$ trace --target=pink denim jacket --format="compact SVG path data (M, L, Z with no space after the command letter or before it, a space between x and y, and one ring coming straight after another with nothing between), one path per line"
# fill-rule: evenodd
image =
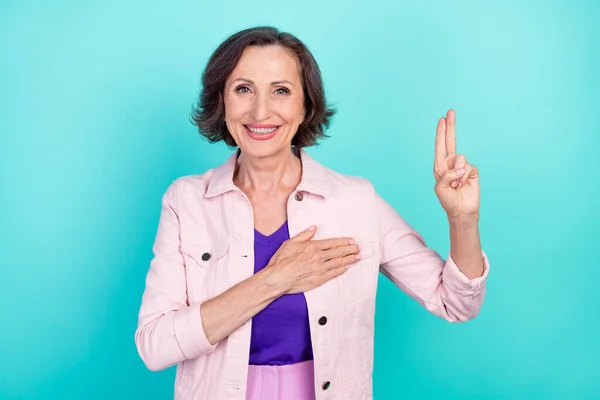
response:
M362 259L341 276L305 294L308 307L314 356L314 379L316 399L372 399L372 387L374 314L379 271L430 312L451 322L467 321L478 314L483 302L489 265L486 255L482 254L485 266L483 276L469 280L458 268L450 256L445 262L437 252L427 247L422 237L386 202L381 198L368 180L334 172L315 161L303 150L299 150L303 167L301 182L287 202L289 232L292 237L313 224L318 227L315 239L352 236L361 247ZM177 364L174 396L176 400L206 399L210 400L245 399L251 330L251 319L221 342L213 346L208 342L202 327L199 305L253 274L254 225L251 203L232 181L238 150L224 164L203 174L181 177L170 185L162 200L162 210L139 316L135 340L139 354L149 369L158 371Z

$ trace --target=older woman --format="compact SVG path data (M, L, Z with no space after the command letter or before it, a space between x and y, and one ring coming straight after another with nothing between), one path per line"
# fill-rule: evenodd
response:
M451 250L446 261L426 245L421 235L378 195L371 183L364 178L342 175L319 164L303 150L324 136L333 112L327 107L319 68L307 48L296 37L269 27L244 30L233 35L215 50L203 75L203 90L194 119L200 130L211 142L223 141L236 149L223 165L200 174L176 179L166 191L141 307L135 340L140 356L150 370L160 370L176 364L175 399L368 399L372 397L373 335L375 300L379 271L433 314L454 322L470 320L478 314L484 298L488 261L481 248L478 230L479 206L479 181L477 169L455 151L454 111L439 120L435 144L435 191L449 219Z

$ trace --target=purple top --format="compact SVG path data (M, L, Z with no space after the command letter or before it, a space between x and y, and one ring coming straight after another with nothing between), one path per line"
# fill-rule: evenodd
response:
M313 359L308 312L305 298L303 293L282 295L253 317L252 324L249 365L283 365L296 363ZM254 274L266 267L272 257L284 241L290 238L287 220L278 230L268 237L255 230L255 261Z

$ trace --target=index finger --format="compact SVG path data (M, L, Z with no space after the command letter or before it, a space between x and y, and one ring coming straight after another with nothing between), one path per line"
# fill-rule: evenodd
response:
M446 122L445 118L441 118L438 122L436 133L435 148L435 157L436 161L440 161L446 159Z
M337 247L355 243L354 239L347 237L341 238L322 239L310 241L314 244L321 250L326 250Z

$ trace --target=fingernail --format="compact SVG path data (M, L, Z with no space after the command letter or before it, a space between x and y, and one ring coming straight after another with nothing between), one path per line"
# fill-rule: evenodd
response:
M459 169L456 172L459 176L464 174L465 173L465 169L463 168Z
M308 230L310 231L314 231L316 228L317 227L313 225L309 227Z
M358 253L356 256L357 259L360 259L361 257L360 253L359 255Z
M345 265L344 268L347 270L349 267L349 265Z
M349 244L354 244L355 243L354 239L350 239L349 242Z
M453 181L451 184L451 186L452 188L456 188L457 186L457 181Z

